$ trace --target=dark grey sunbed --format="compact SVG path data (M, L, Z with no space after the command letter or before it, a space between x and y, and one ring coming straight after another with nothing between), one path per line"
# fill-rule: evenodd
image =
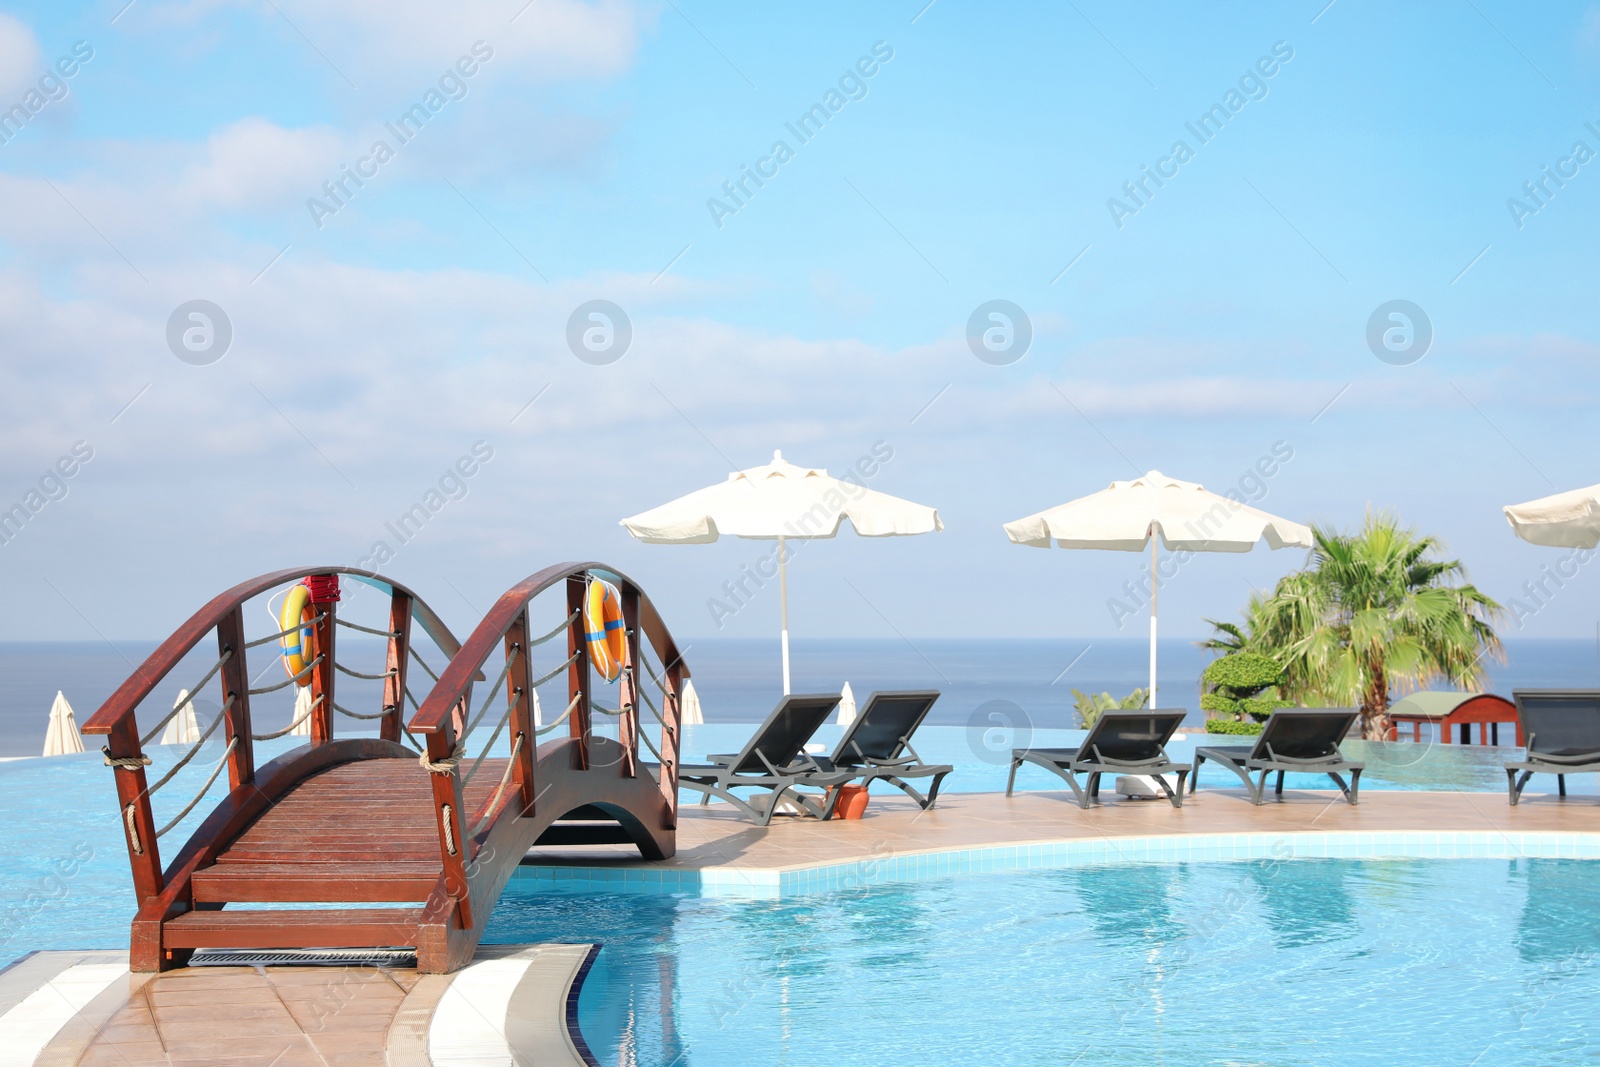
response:
M1031 762L1052 771L1068 783L1080 808L1088 808L1097 804L1101 774L1151 775L1175 807L1181 807L1184 777L1190 772L1190 765L1171 762L1163 748L1186 715L1185 709L1150 709L1146 710L1117 710L1102 712L1082 744L1076 749L1013 749L1006 796L1013 794L1016 772L1023 762ZM1176 772L1179 786L1175 792L1162 775ZM1077 781L1078 774L1088 774L1086 787Z
M857 717L847 728L830 757L800 757L799 763L811 763L814 773L803 776L801 784L831 787L857 779L869 787L872 781L883 780L902 790L925 810L934 806L943 778L954 770L952 765L925 764L910 743L912 737L940 695L938 690L873 692ZM933 778L926 796L916 789L906 779ZM822 818L831 818L835 804L831 802L822 805Z
M679 768L679 786L702 793L705 804L714 796L723 799L754 818L760 825L768 825L783 795L802 781L800 775L816 770L812 762L796 763L808 741L840 701L839 693L786 696L737 755L708 755L709 764L683 765ZM809 799L797 795L793 799L820 816L821 812ZM762 792L747 798L734 795L733 789L750 789Z
M1600 690L1584 689L1514 690L1513 696L1526 742L1525 760L1507 765L1510 805L1516 805L1527 782L1533 773L1552 773L1557 775L1559 795L1566 796L1566 774L1600 772Z
M1253 746L1197 746L1190 792L1194 793L1200 768L1207 759L1226 767L1244 782L1253 804L1263 804L1267 776L1276 773L1275 795L1281 797L1286 772L1326 773L1338 786L1347 801L1354 806L1358 801L1359 777L1365 764L1344 759L1338 743L1347 736L1359 712L1353 708L1280 709L1270 716ZM1351 775L1348 787L1342 775L1347 771ZM1251 774L1259 771L1260 778L1252 783Z

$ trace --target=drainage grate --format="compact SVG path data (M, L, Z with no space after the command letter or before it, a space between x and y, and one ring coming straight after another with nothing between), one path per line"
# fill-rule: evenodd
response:
M346 966L416 967L416 952L404 949L377 950L369 949L278 949L244 950L200 949L195 952L189 962L190 966Z

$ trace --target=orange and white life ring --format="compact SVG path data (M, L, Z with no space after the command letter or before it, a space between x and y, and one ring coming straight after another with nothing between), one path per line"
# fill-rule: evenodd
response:
M287 592L278 617L282 658L285 669L301 688L311 683L311 672L305 670L307 664L314 659L313 646L314 631L312 625L303 625L311 613L309 589L303 584L296 584Z
M588 589L584 615L586 642L591 665L608 682L615 682L620 676L625 657L626 639L621 607L620 593L614 585L598 579L591 579Z

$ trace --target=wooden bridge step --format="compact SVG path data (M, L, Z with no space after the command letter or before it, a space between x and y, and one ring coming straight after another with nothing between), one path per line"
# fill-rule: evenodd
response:
M230 903L297 902L406 902L427 900L443 871L437 856L430 860L398 859L378 861L287 863L223 861L194 873L192 880L195 901L201 902Z
M423 909L374 908L367 909L191 911L168 920L164 925L162 941L168 949L205 948L339 948L414 947Z

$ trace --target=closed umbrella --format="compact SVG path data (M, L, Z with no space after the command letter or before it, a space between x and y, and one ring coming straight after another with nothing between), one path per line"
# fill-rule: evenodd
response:
M842 726L847 726L854 722L857 716L857 705L850 682L846 681L841 690L841 697L838 707L837 723Z
M1312 546L1310 528L1266 513L1239 501L1207 491L1201 485L1171 478L1152 470L1138 479L1114 482L1106 489L1004 525L1011 542L1037 547L1049 547L1053 540L1060 548L1141 551L1148 545L1151 559L1149 706L1157 706L1157 626L1158 540L1170 550L1201 552L1247 552L1263 539L1271 549Z
M296 722L290 734L300 736L310 736L312 731L311 718L309 714L313 706L310 686L296 688L296 695L292 721Z
M692 680L686 680L682 691L680 704L681 720L682 725L698 725L704 722L701 702L695 689Z
M1591 487L1563 492L1521 504L1505 506L1503 510L1515 534L1527 542L1551 547L1594 548L1600 544L1600 484Z
M195 710L188 689L181 689L174 706L180 710L168 722L159 743L163 745L174 744L192 744L200 740L200 730Z
M775 451L772 463L731 473L727 480L620 521L633 537L651 544L694 544L714 542L723 534L752 539L777 541L777 574L780 590L783 692L790 694L786 541L794 539L833 538L846 517L858 535L872 537L914 535L943 530L937 510L866 488L863 484L831 477L826 470L795 466Z
M58 691L52 702L42 756L54 756L81 753L84 749L73 710L62 692Z

